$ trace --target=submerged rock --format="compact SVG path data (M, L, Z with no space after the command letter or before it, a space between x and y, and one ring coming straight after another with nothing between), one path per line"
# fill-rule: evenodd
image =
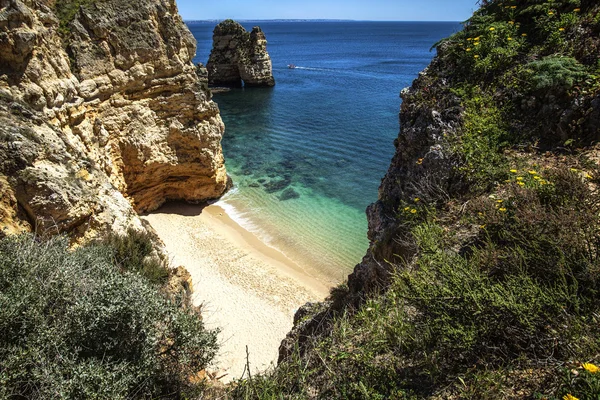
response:
M291 184L291 180L290 179L282 178L283 179L272 180L264 184L264 188L267 193L273 193L281 190L285 188Z
M300 194L295 191L295 190L291 188L286 188L278 197L279 201L284 201L292 199L300 198Z
M245 86L264 87L274 86L275 82L273 77L271 60L266 48L267 44L266 38L260 27L254 27L250 33L246 31L244 27L238 23L229 19L218 24L213 31L213 47L207 65L209 83L214 86L221 86L242 87L242 81Z

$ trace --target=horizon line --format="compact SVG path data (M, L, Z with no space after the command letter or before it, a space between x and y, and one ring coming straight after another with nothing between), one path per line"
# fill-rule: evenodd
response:
M223 21L230 19L240 22L450 22L461 23L464 21L446 20L371 20L349 19L345 19L325 18L321 19L307 18L282 18L260 19L245 19L223 18L199 19L191 19L183 18L184 22L212 22Z

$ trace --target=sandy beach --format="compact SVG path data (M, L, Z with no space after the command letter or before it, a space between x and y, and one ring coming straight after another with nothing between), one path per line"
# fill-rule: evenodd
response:
M223 208L216 205L203 206L177 202L167 204L153 213L142 217L152 225L165 244L173 266L184 265L192 275L194 290L194 303L202 307L207 328L220 328L220 352L213 368L221 374L228 374L221 380L225 382L242 376L246 363L246 345L249 352L249 361L252 372L263 371L276 362L279 344L291 328L294 311L306 302L322 300L328 293L328 284L311 275L296 263L277 250L264 243L229 217Z

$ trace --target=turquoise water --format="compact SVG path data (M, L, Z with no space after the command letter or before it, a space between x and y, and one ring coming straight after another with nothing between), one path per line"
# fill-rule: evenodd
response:
M241 23L248 29L260 24L267 37L276 84L272 89L238 89L214 95L214 99L219 105L227 129L222 142L228 171L235 184L235 189L225 197L223 203L230 214L269 243L306 267L318 272L332 282L343 279L362 258L368 246L365 207L377 199L378 187L394 152L393 141L398 135L399 94L434 57L430 49L434 43L460 29L459 23L373 22L262 22ZM206 62L210 52L214 22L187 22L198 43L196 62ZM286 64L296 64L296 69L288 69Z

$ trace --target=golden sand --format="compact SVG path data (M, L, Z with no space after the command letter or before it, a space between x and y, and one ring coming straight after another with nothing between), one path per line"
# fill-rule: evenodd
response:
M293 313L307 301L321 301L328 293L327 284L306 272L303 268L276 249L265 244L255 235L242 227L228 216L224 210L217 205L202 206L176 202L167 204L152 214L142 217L151 224L164 242L173 266L184 265L192 275L194 290L194 304L202 306L206 326L210 328L220 328L220 352L213 368L227 374L222 381L240 378L246 365L246 345L249 352L249 360L252 372L263 371L276 362L279 344L292 327Z

